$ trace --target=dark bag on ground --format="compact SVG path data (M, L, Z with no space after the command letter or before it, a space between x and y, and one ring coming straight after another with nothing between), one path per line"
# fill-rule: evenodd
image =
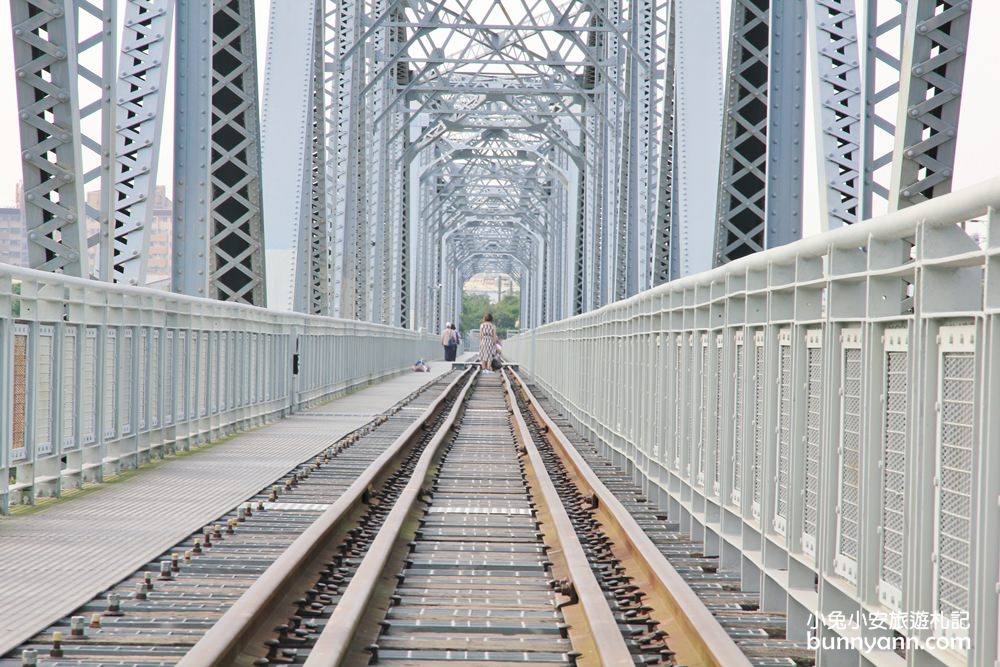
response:
M499 358L493 357L491 364L491 368L493 371L497 371L501 370L502 366L501 362Z

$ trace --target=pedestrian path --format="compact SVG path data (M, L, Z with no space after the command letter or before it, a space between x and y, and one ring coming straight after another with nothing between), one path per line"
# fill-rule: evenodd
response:
M248 432L183 457L172 459L78 498L72 498L36 512L0 518L0 656L39 631L69 613L290 470L402 400L406 396L447 372L452 365L437 361L429 373L405 373L342 398Z

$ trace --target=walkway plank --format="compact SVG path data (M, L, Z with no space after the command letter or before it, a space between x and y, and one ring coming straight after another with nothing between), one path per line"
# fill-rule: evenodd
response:
M177 458L81 497L34 513L0 519L0 656L121 580L180 541L228 511L306 459L313 456L424 385L448 371L451 365L439 361L428 374L406 373L314 409L239 435L228 441L181 458Z

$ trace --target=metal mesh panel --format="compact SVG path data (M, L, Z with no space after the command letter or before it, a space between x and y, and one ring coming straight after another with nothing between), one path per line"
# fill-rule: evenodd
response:
M54 342L51 328L46 327L50 332L38 335L38 348L36 357L37 371L36 375L37 381L35 396L36 400L34 412L35 424L35 455L46 455L52 453L53 449L52 437L53 399L53 364Z
M199 350L201 338L198 332L192 331L190 334L189 347L187 383L188 384L187 393L188 406L187 411L189 420L197 419L198 382L199 374L204 370L201 364ZM204 387L200 391L205 392Z
M139 429L142 430L146 428L147 394L146 388L148 376L148 337L146 329L142 329L139 336L138 363L138 400L137 404L138 410L138 419Z
M719 494L721 475L721 462L723 435L722 399L724 385L722 376L723 368L723 355L722 336L718 336L715 362L715 377L716 389L714 398L715 430L715 455L713 471L713 491L715 495Z
M130 434L131 429L132 385L133 358L132 339L131 331L125 329L121 345L121 362L122 376L121 389L119 395L120 422L122 435Z
M13 411L11 449L11 460L14 462L26 459L26 436L28 380L27 367L28 334L24 333L15 333L14 340L13 381Z
M161 386L160 383L160 332L156 330L151 332L151 344L149 358L149 398L150 406L149 410L151 427L155 427L159 426L159 402Z
M778 409L777 478L775 504L776 528L781 534L785 534L785 524L788 513L788 495L790 459L791 427L791 408L792 354L790 345L780 345L779 350L779 386Z
M82 366L82 398L81 431L84 444L94 443L97 439L96 426L96 403L97 397L95 389L97 380L97 329L90 328L86 330L86 334L84 340Z
M682 441L683 431L683 373L681 369L683 363L682 344L684 335L678 335L675 351L674 396L673 394L674 412L673 438L668 441L667 452L667 464L672 468L676 469L679 463L679 445Z
M198 396L199 401L198 406L198 415L203 416L207 415L208 403L207 391L208 387L208 372L209 336L208 332L201 333L201 339L199 347L198 360L199 369L198 378L198 385L199 389Z
M733 470L732 501L738 508L741 504L742 484L743 447L745 434L744 419L746 396L744 389L745 363L745 345L737 344L736 351L735 397L733 458Z
M214 413L225 409L225 387L226 363L225 356L226 334L212 333L212 358L215 362L215 368L211 374L209 391L210 401L210 410Z
M173 423L174 411L174 380L175 376L174 363L175 350L174 349L175 340L174 331L167 331L165 335L163 382L164 399L163 403L164 419L164 424L169 424Z
M882 444L882 511L881 560L880 579L898 591L902 589L902 578L905 516L905 457L907 434L907 394L908 390L907 353L903 351L891 351L886 353L885 403L883 420L884 436Z
M822 368L822 348L810 347L807 351L807 380L804 504L803 523L803 550L815 556L815 541L817 534L817 519L819 487L819 475L821 444Z
M229 386L229 374L228 353L229 336L225 334L219 334L219 356L217 358L219 362L218 368L215 374L219 376L219 410L223 410L227 409L226 402Z
M938 522L938 557L937 610L944 614L970 611L969 599L971 519L974 453L975 383L975 356L972 352L943 353L941 379Z
M842 429L840 461L839 494L839 515L838 553L856 563L858 554L859 520L859 474L861 430L861 420L862 354L859 348L845 348L843 355L843 380Z
M761 345L755 345L754 385L752 474L752 513L755 518L759 518L763 481L763 448L765 420L765 403L766 387L764 379L764 356L765 348Z
M272 359L274 343L274 336L266 333L263 337L263 370L262 375L263 387L262 392L264 401L269 401L271 398L271 388L273 383L272 372L273 368Z
M257 403L259 377L258 376L258 356L259 352L258 345L258 335L254 332L251 339L251 349L249 357L250 361L250 381L249 385L251 389L250 402L252 404Z
M116 371L118 367L117 360L117 338L115 330L108 330L104 339L103 372L103 430L106 438L114 437L116 432L115 415L115 397L117 386L116 379L117 375Z
M64 331L61 366L62 394L62 438L64 450L76 447L75 429L76 405L76 394L77 344L75 328L69 328Z
M704 484L705 460L707 445L709 415L708 411L709 367L709 349L706 340L700 347L701 358L700 365L700 376L701 392L699 408L700 409L699 430L696 457L697 484Z
M187 366L189 362L188 345L186 332L178 332L176 373L177 399L176 420L178 423L186 419L186 410L188 393L186 388L188 383L187 380L190 374Z

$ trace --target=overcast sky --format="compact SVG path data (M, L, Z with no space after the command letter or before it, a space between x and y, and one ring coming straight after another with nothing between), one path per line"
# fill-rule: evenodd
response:
M1000 174L1000 124L996 120L996 110L1000 104L1000 89L995 69L1000 60L1000 41L996 37L1000 23L1000 1L981 0L973 4L972 27L963 98L954 182L956 189ZM10 25L11 18L8 9L0 8L0 125L0 206L13 204L15 183L22 179L14 91L12 44ZM812 132L807 130L806 164L805 225L807 234L817 228L816 215L809 212L815 208L817 191ZM172 131L168 123L163 139L158 182L170 185L171 181L171 153ZM260 76L265 75L263 67L267 17L270 0L257 0L257 36L261 57ZM168 87L166 105L167 114L172 108L172 78ZM723 16L728 16L728 0L723 0Z

